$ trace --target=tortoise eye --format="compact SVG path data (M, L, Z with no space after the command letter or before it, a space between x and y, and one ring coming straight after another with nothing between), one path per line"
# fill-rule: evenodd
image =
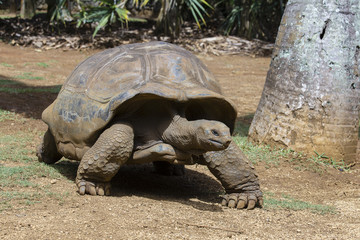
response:
M216 136L219 136L219 133L215 130L211 130L211 133Z

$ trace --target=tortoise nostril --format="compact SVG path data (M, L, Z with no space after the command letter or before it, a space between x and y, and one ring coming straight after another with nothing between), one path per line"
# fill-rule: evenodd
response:
M211 130L211 133L215 136L219 136L219 135L218 131L214 130Z

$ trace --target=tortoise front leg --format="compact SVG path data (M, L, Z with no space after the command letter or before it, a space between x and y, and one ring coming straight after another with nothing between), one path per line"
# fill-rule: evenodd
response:
M207 166L214 176L221 182L227 193L223 198L222 205L234 208L242 208L253 209L257 203L261 208L263 204L263 197L259 184L258 176L257 176L253 167L246 157L238 147L234 141L232 141L227 149L220 151L206 152L204 156Z
M119 123L114 124L103 132L93 146L84 154L77 171L76 183L80 194L83 195L86 193L93 195L110 195L110 182L120 168L130 157L132 153L134 135L132 127L127 124Z

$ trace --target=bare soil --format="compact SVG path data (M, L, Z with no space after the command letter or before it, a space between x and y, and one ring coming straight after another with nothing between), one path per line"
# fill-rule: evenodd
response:
M52 181L50 191L69 194L60 200L46 197L39 202L29 206L14 205L12 209L0 212L0 239L355 239L360 239L360 179L358 167L348 172L342 172L329 167L322 174L306 170L297 170L291 159L282 159L278 166L269 166L261 161L255 165L260 178L263 191L278 196L289 195L296 199L315 204L322 204L336 207L336 213L321 214L307 210L298 211L279 208L256 209L251 211L230 209L221 207L218 196L222 191L221 186L204 166L188 166L184 177L167 177L154 174L151 166L125 166L113 182L113 194L109 197L80 196L76 193L74 181L77 165L68 164L68 171L63 171L64 178L53 180L45 178L38 180L40 185ZM63 83L78 63L96 51L66 51L58 50L42 51L26 48L14 47L0 43L0 79L14 80L22 83L22 88L49 88ZM271 58L254 58L242 56L199 56L220 81L225 93L236 103L239 111L239 121L250 121L259 101L269 64ZM23 116L25 120L20 122L8 120L0 122L0 134L14 134L20 131L46 131L46 126L41 120L41 112L55 99L57 94L45 92L19 94L0 92L0 109L14 112ZM35 135L31 148L37 145L40 139ZM23 79L24 74L34 78Z

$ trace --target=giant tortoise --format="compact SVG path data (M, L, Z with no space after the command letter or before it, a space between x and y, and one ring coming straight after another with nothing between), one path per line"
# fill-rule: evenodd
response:
M148 43L124 45L95 54L78 65L64 84L56 100L43 112L42 119L49 127L37 152L39 162L54 163L63 157L80 161L77 173L76 182L80 194L103 195L110 195L110 182L123 164L154 162L158 169L162 169L166 166L178 164L205 164L214 175L222 184L226 191L222 201L223 206L252 209L257 205L262 206L263 201L258 178L253 168L244 155L231 138L237 113L233 103L222 94L219 84L200 60L182 48L165 42L152 42Z

